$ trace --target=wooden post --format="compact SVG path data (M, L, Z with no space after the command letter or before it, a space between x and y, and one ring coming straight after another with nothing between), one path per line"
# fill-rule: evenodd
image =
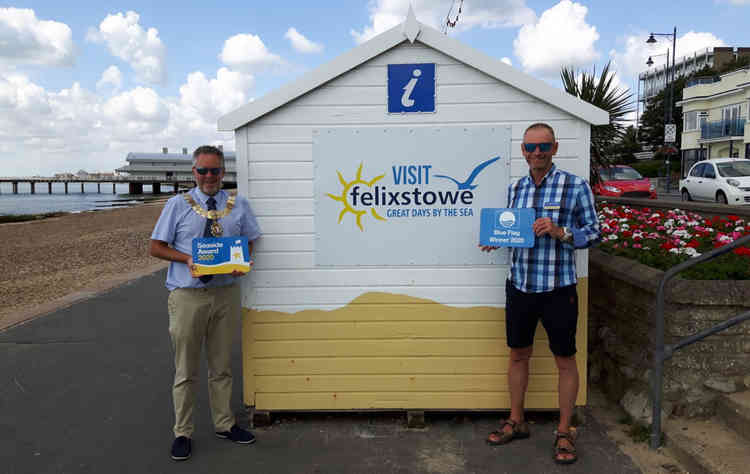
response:
M113 189L112 193L115 194L116 194L116 184L114 181L112 184L112 191Z
M97 190L98 194L101 194L101 183L97 183Z
M64 187L65 193L67 196L68 192L68 182L66 181L64 183Z
M50 182L52 181L48 182L48 194L52 194L52 182Z
M79 183L81 184L81 193L84 194L84 182Z
M32 195L35 194L35 182L31 181L30 184L30 192Z
M18 182L12 182L12 190L13 194L18 194Z

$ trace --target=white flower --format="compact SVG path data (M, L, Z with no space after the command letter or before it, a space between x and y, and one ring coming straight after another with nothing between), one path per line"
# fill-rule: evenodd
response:
M671 253L679 254L680 253L680 249L676 248L672 248L668 251Z
M619 237L615 234L611 234L606 238L609 240L617 240L618 238Z
M744 231L744 227L740 226L738 226L733 230L736 232L742 232Z
M688 248L682 249L683 253L692 257L696 257L701 255L701 254L691 247L686 247Z

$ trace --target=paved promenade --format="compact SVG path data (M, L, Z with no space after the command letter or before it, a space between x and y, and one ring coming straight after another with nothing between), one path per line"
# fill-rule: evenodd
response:
M640 472L603 433L603 429L592 417L580 436L580 461L574 466L556 466L552 460L552 432L556 426L552 415L534 415L531 439L492 449L483 440L496 422L498 416L445 414L428 416L426 430L406 430L402 416L390 414L354 414L286 416L271 427L254 430L259 440L255 445L241 446L215 438L208 413L205 366L201 373L193 456L189 461L176 463L169 458L172 419L170 386L172 370L166 311L165 271L161 271L0 334L0 474L35 473L303 473L635 473ZM234 344L234 409L242 416L239 333Z

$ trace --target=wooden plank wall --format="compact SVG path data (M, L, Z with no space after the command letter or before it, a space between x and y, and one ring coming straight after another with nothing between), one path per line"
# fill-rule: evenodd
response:
M531 122L546 121L555 128L560 146L555 162L563 169L588 177L588 124L418 42L398 46L239 130L236 135L240 192L250 199L264 234L256 246L255 268L243 287L243 338L245 403L259 409L282 410L392 408L469 409L508 408L509 402L506 390L507 351L504 326L504 283L508 267L484 266L450 267L411 266L372 268L343 267L321 269L314 266L315 234L313 188L312 130L319 127L342 126L358 127L511 125L512 129L511 179L524 175L528 168L520 152L522 133ZM385 112L387 63L437 62L437 110L436 114L389 115ZM529 408L553 408L557 406L557 375L540 325L528 401ZM579 326L579 366L585 375L585 279L581 287L582 310ZM585 252L578 259L580 277L587 276ZM583 382L579 403L585 403L585 376Z

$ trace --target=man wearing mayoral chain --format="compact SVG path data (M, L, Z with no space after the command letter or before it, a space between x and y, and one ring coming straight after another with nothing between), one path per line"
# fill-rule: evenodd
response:
M194 429L193 414L201 349L205 338L210 405L216 436L238 443L249 444L255 441L254 435L238 426L230 406L232 389L231 358L231 344L241 309L239 277L245 274L234 270L233 274L196 276L192 256L192 242L195 237L247 236L251 252L253 243L260 235L259 226L247 200L240 196L230 196L220 188L225 171L223 150L212 146L200 146L193 154L193 175L197 186L187 193L175 196L167 201L151 236L150 255L170 262L167 275L169 330L174 353L175 369L173 396L175 419L171 457L176 460L188 460L192 451L191 439Z
M547 334L550 348L558 368L560 421L554 439L554 462L569 465L577 460L575 445L575 430L570 427L575 402L579 388L579 376L575 357L576 351L575 339L578 315L578 300L576 282L575 250L588 247L600 239L600 231L592 191L584 179L559 169L551 162L558 148L553 129L546 123L534 123L526 129L520 149L529 167L529 173L508 187L508 206L512 208L535 208L536 219L532 228L536 238L533 248L511 248L511 270L506 283L506 338L510 351L508 375L511 404L511 416L488 436L487 442L492 445L504 444L516 439L529 437L529 426L524 420L524 400L529 378L529 360L532 354L535 331L540 318ZM486 252L498 247L481 247Z

